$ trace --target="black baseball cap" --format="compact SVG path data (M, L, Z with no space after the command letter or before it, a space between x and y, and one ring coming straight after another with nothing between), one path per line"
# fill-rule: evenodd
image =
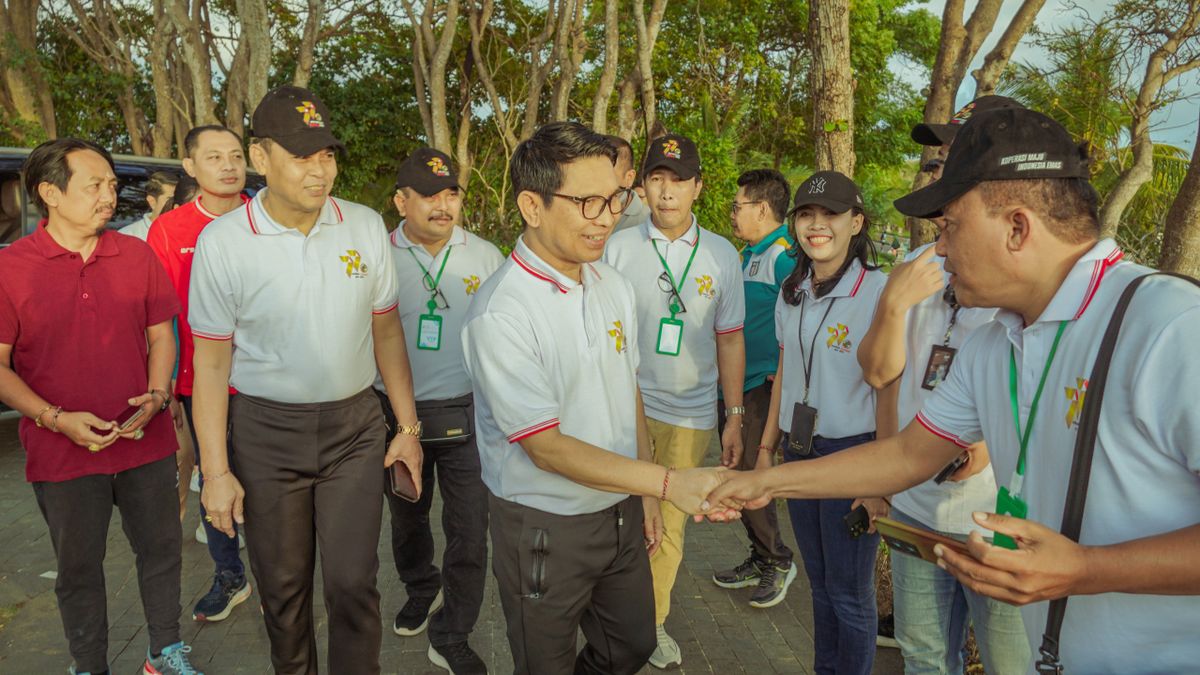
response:
M407 187L425 196L432 196L446 189L459 187L457 174L448 155L433 148L422 147L410 154L399 166L396 185L397 188Z
M279 144L296 157L306 157L326 148L337 148L344 151L345 145L331 133L328 126L332 120L329 110L317 96L307 89L294 86L282 86L267 93L253 112L251 135L257 138L268 138Z
M792 213L805 205L818 205L826 208L835 213L840 214L856 207L862 209L864 205L862 194L858 186L848 177L838 171L820 171L807 178L796 190L793 202Z
M973 117L960 129L947 157L941 179L894 202L896 209L906 215L925 218L939 217L946 205L964 195L981 182L999 180L1071 178L1089 178L1088 160L1085 146L1076 143L1067 130L1053 119L1041 113L1023 108L995 110Z
M659 168L669 168L682 180L688 180L701 174L701 166L697 147L692 140L684 136L676 134L668 134L648 142L642 173L644 177Z
M957 112L948 124L930 124L922 123L915 126L911 132L911 139L922 145L933 146L945 145L953 141L956 134L972 115L994 110L1017 108L1025 107L1012 98L995 95L987 95L974 100L969 103Z

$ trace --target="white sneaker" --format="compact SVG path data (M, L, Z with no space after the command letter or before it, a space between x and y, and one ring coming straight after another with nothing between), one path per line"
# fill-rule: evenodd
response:
M205 529L203 523L199 523L195 532L195 540L199 543L207 545L208 541L207 534ZM241 532L239 530L238 537L238 542L239 550L245 550L245 541Z
M650 665L660 669L666 669L676 666L680 666L682 662L681 652L677 643L665 630L665 625L656 625L656 631L657 645L649 660Z
M189 488L191 492L199 493L201 491L199 481L199 477L200 475L198 469L193 469L190 480Z

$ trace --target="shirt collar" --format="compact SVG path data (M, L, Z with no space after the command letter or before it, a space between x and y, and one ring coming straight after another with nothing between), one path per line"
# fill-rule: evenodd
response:
M191 201L194 206L195 206L199 213L211 221L219 217L218 215L212 212L203 205L202 200L202 195L197 195L197 197ZM243 204L247 203L250 199L243 193L238 194L241 198Z
M1077 260L1045 309L1035 322L1056 322L1080 319L1086 311L1110 268L1122 259L1123 253L1112 238L1107 238L1099 241L1086 253ZM1015 312L1001 309L996 318L1008 328L1010 332L1023 330L1025 326L1023 317Z
M246 202L244 206L251 231L258 235L275 235L300 231L277 224L270 216L261 202L269 189L265 187L257 193L253 199ZM332 197L328 197L314 226L314 231L321 225L331 225L343 222L343 217L340 207Z
M643 232L649 239L653 240L657 239L667 243L672 243L653 222L648 216L642 224ZM699 227L696 217L692 213L692 223L688 230L682 235L678 239L691 247L695 246L698 240Z
M38 225L33 234L33 241L38 251L44 258L51 259L65 255L71 255L76 253L61 246L46 230L46 223L43 219ZM96 247L92 253L92 257L102 257L115 256L120 253L120 245L112 231L106 229L99 234Z
M601 278L600 274L591 263L582 264L581 271L582 284L566 276L538 257L524 241L524 236L520 235L517 240L510 257L517 266L534 277L552 285L561 293L565 294L577 287L587 287L589 276L597 280Z
M859 291L868 271L857 258L852 258L850 263L834 288L822 298L855 297ZM802 291L814 297L812 286L812 272L803 282Z
M420 248L418 249L425 250L423 246L413 242L406 236L403 230L404 220L402 220L393 231L390 236L391 244L395 247L401 249ZM447 245L449 247L464 245L467 243L467 239L465 230L459 226L455 225Z
M785 240L790 248L792 244L786 222L768 234L760 241L756 244L747 246L742 250L749 255L760 255L781 238Z

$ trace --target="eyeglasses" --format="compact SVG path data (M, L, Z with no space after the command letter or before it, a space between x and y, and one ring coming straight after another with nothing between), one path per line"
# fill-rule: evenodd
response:
M730 204L730 214L736 215L742 207L748 206L754 204L763 203L765 200L754 200L752 201L739 202L735 201Z
M552 192L553 196L571 200L580 206L581 213L585 219L592 220L598 218L606 208L614 215L620 215L629 205L632 200L633 190L629 188L621 188L607 198L597 195L581 197Z
M674 286L668 274L665 270L658 278L659 286L662 291L668 295L668 307L672 314L682 314L688 312L678 291Z
M937 170L945 165L945 160L935 158L922 165L921 172L926 173L935 173Z
M425 289L431 293L431 298L429 302L433 305L429 309L448 310L450 307L447 300L441 289L436 286L434 281L427 271L423 274L422 283Z

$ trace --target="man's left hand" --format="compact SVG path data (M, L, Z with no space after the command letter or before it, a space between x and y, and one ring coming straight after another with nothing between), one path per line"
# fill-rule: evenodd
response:
M737 468L741 459L743 451L742 434L741 436L742 415L733 415L726 420L725 427L721 437L722 450L721 465L728 468Z
M661 514L660 502L657 498L645 496L643 498L644 522L644 533L646 548L649 555L653 555L661 545L663 537L663 522Z
M1037 522L989 513L976 512L975 519L979 525L1011 537L1017 542L1018 549L1012 550L987 543L978 532L972 532L966 544L970 555L963 555L941 545L934 548L940 558L939 565L975 592L1016 605L1022 605L1071 595L1080 580L1087 578L1086 548Z
M133 425L118 434L121 438L132 439L139 439L145 434L142 430L158 412L161 404L157 397L150 392L131 398L127 401L130 406L139 406L145 411ZM112 420L118 426L125 420Z
M417 491L417 497L420 497L422 486L422 472L423 452L418 438L410 434L397 434L389 445L384 461L385 468L389 468L397 461L403 462L409 469L413 477L413 481Z

